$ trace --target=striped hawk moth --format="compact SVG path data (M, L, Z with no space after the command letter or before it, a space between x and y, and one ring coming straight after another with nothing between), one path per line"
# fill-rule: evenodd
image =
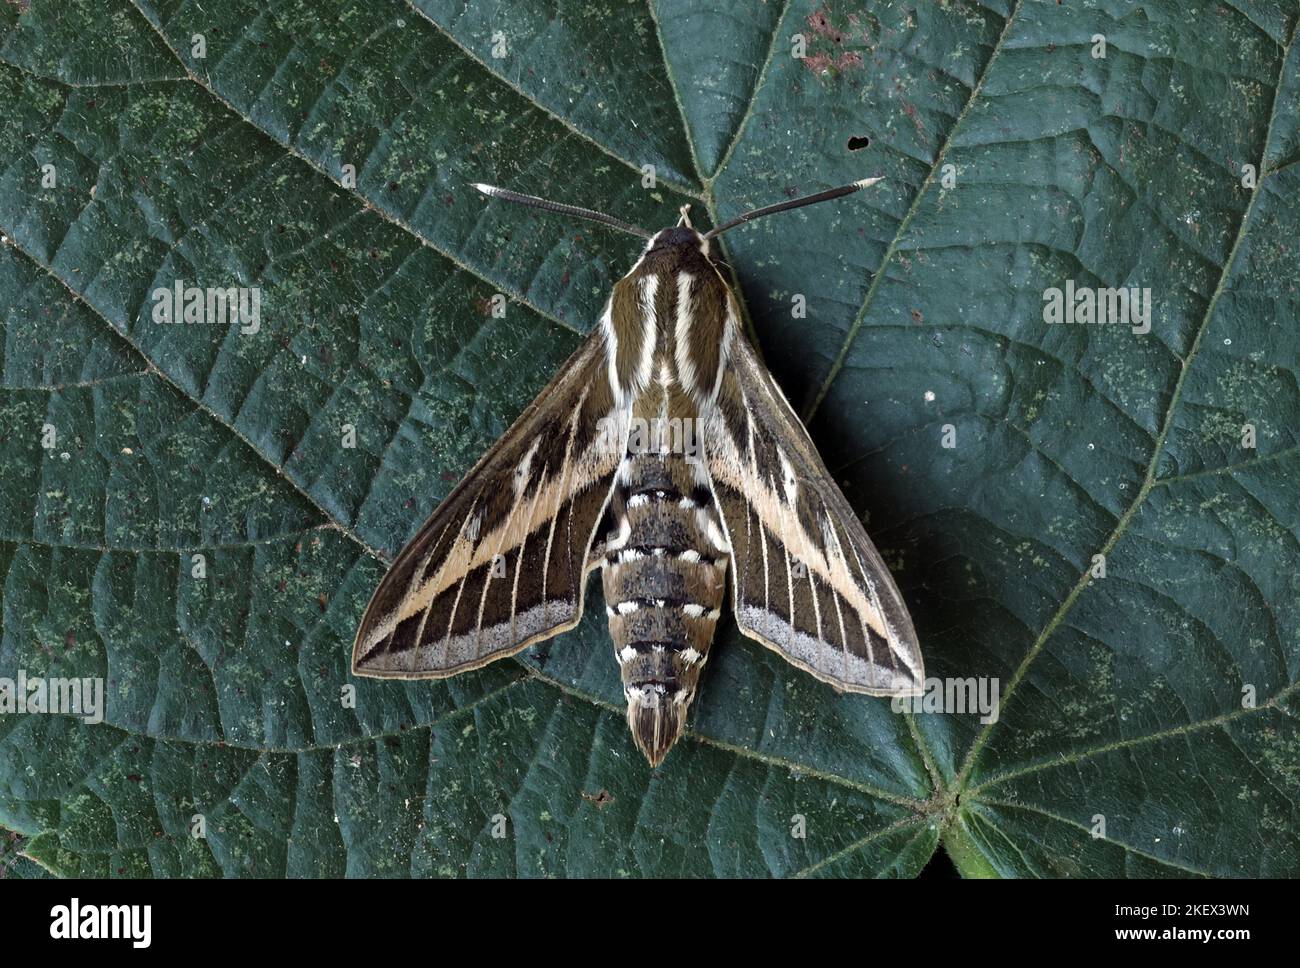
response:
M632 738L653 767L659 764L682 732L728 591L738 629L835 689L878 696L915 695L924 681L921 652L903 599L863 525L829 474L802 423L746 339L736 299L709 248L719 234L755 218L849 194L880 180L866 180L755 210L703 234L693 229L685 206L676 225L653 234L605 214L485 185L474 186L488 196L608 224L647 240L638 262L613 287L599 323L555 377L402 549L370 600L355 637L352 672L383 678L442 678L484 666L576 626L583 613L588 573L601 568L608 627L621 671Z

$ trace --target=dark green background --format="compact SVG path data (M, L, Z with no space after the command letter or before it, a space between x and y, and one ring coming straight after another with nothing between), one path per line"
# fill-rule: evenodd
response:
M3 598L0 673L107 676L108 723L39 715L0 717L0 825L25 835L24 854L54 872L100 875L914 875L944 847L964 874L1079 876L1293 875L1300 872L1300 489L1296 488L1300 295L1300 68L1296 2L726 2L526 2L223 2L8 0L0 5L0 576ZM636 257L635 239L481 199L466 184L481 180L597 207L654 229L691 201L698 223L874 173L888 181L853 198L756 223L725 238L758 343L904 588L932 676L999 676L1003 716L893 715L886 701L838 695L724 625L687 738L653 774L630 743L602 612L530 655L443 683L357 682L357 709L340 706L354 626L383 565L591 328L610 284ZM148 293L174 281L264 287L262 332L153 324ZM1043 324L1042 292L1065 281L1151 288L1153 331ZM504 320L486 312L493 292L510 297ZM194 813L209 818L206 840L187 836ZM193 553L207 556L208 578L189 577ZM508 838L489 836L496 813L510 817ZM41 450L43 424L59 429L55 451ZM808 297L808 318L791 318L794 293ZM1240 447L1242 424L1256 426L1257 448ZM357 427L358 447L340 447L343 424ZM1085 573L1104 552L1107 578Z

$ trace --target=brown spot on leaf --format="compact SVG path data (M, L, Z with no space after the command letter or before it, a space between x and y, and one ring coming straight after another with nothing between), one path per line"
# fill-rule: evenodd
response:
M866 44L869 50L869 36L857 17L849 15L847 19L848 27L846 31L835 24L835 18L829 4L824 4L805 19L812 33L809 46L818 48L809 52L802 60L805 66L816 75L839 74L863 68L862 44ZM847 50L835 50L852 41L856 42L859 49Z
M803 65L815 74L820 75L828 73L832 65L832 61L829 55L822 53L807 56L802 59Z
M830 39L833 43L841 43L844 35L831 24L831 13L828 5L816 10L808 16L806 21L816 35Z

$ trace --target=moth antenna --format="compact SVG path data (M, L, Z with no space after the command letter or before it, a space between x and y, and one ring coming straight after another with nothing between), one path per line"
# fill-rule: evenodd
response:
M702 238L707 241L750 221L772 214L842 197L882 181L884 177L873 177L860 180L835 188L760 208L743 214L722 225L707 232Z
M506 200L558 214L567 215L598 222L645 239L653 238L650 232L606 214L585 208L552 201L481 183L472 183L474 188L486 196Z

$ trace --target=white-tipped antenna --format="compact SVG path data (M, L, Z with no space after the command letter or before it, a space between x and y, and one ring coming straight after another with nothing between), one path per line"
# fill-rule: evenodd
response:
M842 197L882 181L884 177L873 177L863 179L835 188L757 209L743 214L717 228L711 230L702 237L706 240L714 238L735 227L764 216Z
M652 234L645 230L600 212L580 207L552 201L481 183L472 183L474 188L485 195L494 198L498 198L558 214L568 215L598 222L645 239L652 239Z

